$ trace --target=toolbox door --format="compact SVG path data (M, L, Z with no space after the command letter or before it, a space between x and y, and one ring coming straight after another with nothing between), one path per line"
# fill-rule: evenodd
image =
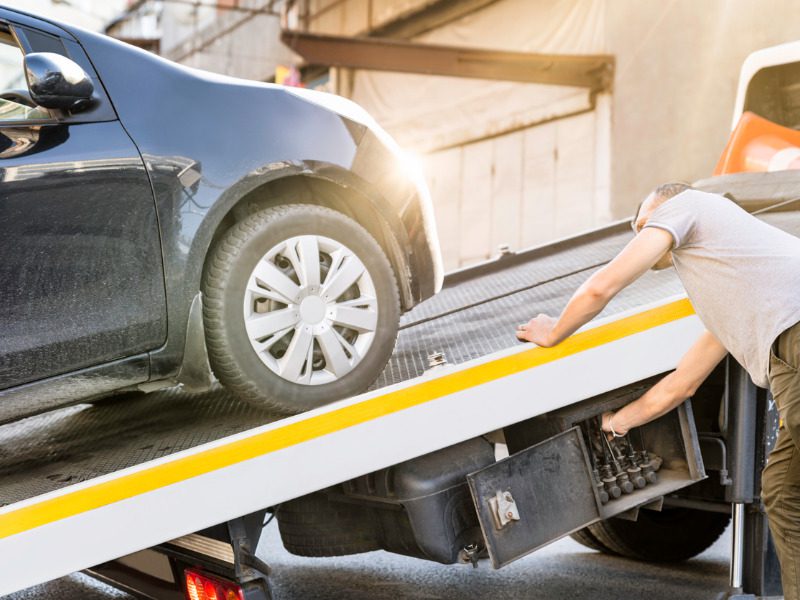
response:
M482 470L467 476L489 553L494 567L499 568L553 541L600 519L599 503L591 476L588 455L579 428L574 427Z
M628 483L619 485L615 494L602 491L604 484L595 478L600 457L588 433L587 424L608 408L617 409L627 400L623 395L612 404L597 405L590 401L552 413L553 422L561 423L561 432L468 476L468 481L488 551L496 569L547 544L597 521L614 517L636 520L640 508L661 509L663 498L706 477L698 442L690 401L652 422L637 428L636 435L642 448L646 448L654 465L651 479L641 478L636 486L628 475ZM624 478L625 462L619 476ZM609 449L617 442L609 441Z

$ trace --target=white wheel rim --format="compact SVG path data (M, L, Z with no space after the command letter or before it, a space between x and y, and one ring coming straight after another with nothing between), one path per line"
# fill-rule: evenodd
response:
M314 235L303 235L290 238L271 248L258 262L248 278L243 305L244 324L250 344L261 361L278 376L292 383L307 385L319 385L334 382L353 370L366 355L373 341L378 320L378 304L373 280L363 263L348 247L330 238Z

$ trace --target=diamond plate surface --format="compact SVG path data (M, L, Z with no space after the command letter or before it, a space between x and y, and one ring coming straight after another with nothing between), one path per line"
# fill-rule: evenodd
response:
M387 367L373 386L375 389L420 375L428 368L428 354L441 351L449 363L456 364L478 358L520 343L514 335L518 324L526 322L538 313L558 315L576 288L591 274L594 270L570 276L522 292L509 294L501 298L429 321L422 322L400 332L395 350ZM612 315L680 293L684 290L673 270L649 273L619 294L606 308L598 318Z
M586 234L555 244L534 249L448 275L443 290L433 298L420 304L404 316L401 322L401 328L407 328L421 321L443 316L453 311L488 301L494 298L536 287L572 274L589 271L611 260L634 236L626 223Z

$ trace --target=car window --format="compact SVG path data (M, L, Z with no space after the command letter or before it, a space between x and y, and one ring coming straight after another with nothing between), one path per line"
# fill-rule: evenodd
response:
M50 119L51 115L46 110L34 106L25 99L27 92L27 85L24 75L23 54L10 30L0 27L0 96L5 96L0 98L0 124L4 121L37 120Z

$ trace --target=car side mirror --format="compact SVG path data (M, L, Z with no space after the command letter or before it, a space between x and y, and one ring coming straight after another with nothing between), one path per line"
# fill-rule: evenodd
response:
M89 77L79 65L70 59L55 53L42 52L29 54L24 57L25 74L32 101L39 106L50 109L60 109L74 111L90 106L94 88L93 84Z

